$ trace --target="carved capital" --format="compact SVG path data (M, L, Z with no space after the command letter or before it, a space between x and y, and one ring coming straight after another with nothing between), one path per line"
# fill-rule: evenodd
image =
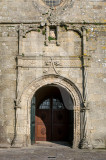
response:
M16 98L14 101L15 105L14 109L21 108L19 105L18 100Z

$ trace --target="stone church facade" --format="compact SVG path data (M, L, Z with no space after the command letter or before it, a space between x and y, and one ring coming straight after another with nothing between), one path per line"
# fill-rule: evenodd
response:
M73 148L106 148L106 35L106 31L105 8L106 4L105 0L32 0L23 0L17 1L9 0L5 1L1 0L0 3L0 146L27 146L36 143L37 139L41 141L52 140L58 141L63 140L68 136L68 141L70 141ZM45 116L49 119L43 124ZM67 111L63 111L62 106L66 108ZM46 106L50 104L50 111ZM68 113L68 119L66 122L67 116ZM39 116L43 117L40 120ZM58 109L56 111L56 105Z

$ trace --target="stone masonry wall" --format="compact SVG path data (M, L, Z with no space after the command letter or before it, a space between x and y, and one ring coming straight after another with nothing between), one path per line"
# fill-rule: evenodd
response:
M87 35L88 36L87 46L88 53L92 58L91 63L91 67L88 68L88 91L88 100L90 111L89 109L89 114L88 121L90 121L88 125L89 131L88 130L90 139L91 137L91 142L92 142L94 146L99 147L97 148L101 147L101 148L105 146L106 148L106 122L105 124L106 118L106 76L106 28L101 26L95 27L97 26L93 26L89 27Z
M1 25L0 28L0 143L6 143L6 142L10 144L13 138L14 132L14 105L16 86L16 63L15 59L17 54L18 45L18 41L17 34L15 26L7 25Z
M34 79L46 74L51 74L49 73L57 74L57 73L73 81L78 88L82 94L83 90L82 85L82 75L81 62L79 57L82 53L82 39L78 33L79 32L74 31L74 26L72 30L68 30L60 27L60 33L59 38L60 42L60 46L57 46L52 40L47 47L45 44L45 35L42 34L42 28L40 32L38 31L31 31L26 34L26 37L22 37L20 44L19 30L22 26L35 25L48 23L49 8L45 6L42 0L36 0L32 1L28 0L15 0L17 1L9 0L0 0L0 144L12 145L11 144L14 137L15 117L14 109L15 105L14 101L16 98L16 89L19 97L21 95L25 87ZM105 0L73 0L69 0L71 4L64 8L59 8L58 11L52 13L51 20L57 24L61 22L68 25L75 26L75 28L80 28L83 26L85 26L87 32L86 39L86 50L85 56L90 56L89 67L87 67L87 94L88 106L89 110L87 112L87 137L90 144L95 148L105 148L106 146L106 79L106 40L105 11ZM55 67L56 71L50 69L51 61L50 57L55 55L57 57L52 60ZM16 82L17 75L16 58L18 54L18 63L19 67L18 78L18 87ZM48 58L43 57L48 55ZM71 55L75 58L70 58Z
M43 0L15 0L17 1L11 0L0 0L0 22L4 22L8 23L13 22L24 22L26 23L34 21L34 22L39 21L44 21L44 16L43 18L42 13L47 13L46 12L48 11L48 7L46 7L42 1ZM91 22L89 23L95 22L99 22L103 23L106 22L105 19L104 8L105 10L105 0L72 0L72 4L71 1L71 0L70 1L70 7L69 4L67 9L63 9L62 14L58 15L59 16L55 17L61 21L80 22ZM42 7L45 7L45 9L42 9ZM39 11L43 11L40 14Z

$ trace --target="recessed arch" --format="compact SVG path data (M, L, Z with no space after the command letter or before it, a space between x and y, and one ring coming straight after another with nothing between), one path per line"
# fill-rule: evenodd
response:
M33 79L24 89L20 97L18 97L17 104L18 102L18 106L22 107L21 106L25 98L27 98L27 103L30 103L31 102L31 98L32 98L34 94L39 88L48 84L57 84L63 87L64 88L66 88L69 93L70 93L73 98L74 102L74 105L77 106L81 105L82 107L83 100L80 92L77 86L70 80L62 76L53 74L47 74L49 75L45 75L36 79Z
M82 98L81 94L79 90L73 82L68 79L58 75L50 74L51 75L46 75L37 79L33 80L23 91L22 95L21 96L18 100L18 104L17 102L19 108L17 110L17 137L20 141L20 133L19 131L21 130L23 139L21 138L21 144L31 144L30 135L30 118L31 104L31 100L36 91L40 88L46 85L50 85L52 84L57 85L66 90L71 96L73 100L74 106L74 136L73 147L78 147L80 142L80 133L81 135L80 128L80 111L82 104ZM22 119L21 114L24 113L23 117L24 116L25 117L24 120L26 121L26 125L23 126L22 122L19 120ZM27 136L27 140L26 138Z

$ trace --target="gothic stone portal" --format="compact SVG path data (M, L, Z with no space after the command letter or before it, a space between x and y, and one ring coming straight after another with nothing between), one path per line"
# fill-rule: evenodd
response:
M33 127L31 129L31 124L35 125L35 114L34 117L34 123L32 123L31 115L31 108L35 109L35 105L36 104L32 103L34 107L31 107L31 102L33 95L35 95L37 104L36 107L39 106L43 106L43 102L48 99L47 95L44 88L41 92L45 92L44 94L40 94L44 96L39 96L38 97L39 97L37 101L37 95L38 94L39 94L40 89L46 86L49 86L49 89L51 86L56 87L59 88L60 91L64 93L65 92L65 95L71 97L72 101L68 101L74 103L70 105L67 105L65 107L73 108L72 116L69 115L69 122L67 122L67 133L68 135L68 131L71 130L70 133L72 133L68 136L68 140L70 139L71 143L73 140L73 147L78 147L80 142L81 135L80 128L80 106L82 102L81 97L81 95L78 89L74 84L74 83L67 79L61 76L60 76L52 74L50 75L46 75L40 78L33 81L25 88L21 96L18 100L18 106L16 115L17 117L17 135L15 145L18 146L23 146L31 144L31 141L35 141L36 136L33 136L33 131L35 131ZM60 103L64 106L64 103L62 99L61 98L64 94L58 94L54 92L54 94L52 90L51 94L53 95L49 94L49 98L51 98L51 108L54 108L53 107L53 103L52 105L54 99ZM23 124L21 118L22 120L22 115L23 113L25 123ZM63 115L66 116L67 112L67 110L63 110L65 111ZM70 117L74 117L72 121L71 120ZM37 112L36 116L39 115L39 112ZM58 113L54 113L55 119L56 117L55 115ZM62 131L64 129L63 125L62 127ZM64 120L63 124L66 123ZM32 111L32 112L36 113L33 110ZM54 110L52 109L51 110L54 112ZM53 114L50 116L53 117ZM41 132L44 133L44 130ZM59 124L60 125L61 125L60 121ZM51 123L52 127L55 127L52 125ZM63 136L62 139L60 140L63 140ZM65 101L65 102L69 102L67 101ZM72 122L74 123L72 124L71 122ZM57 93L56 89L55 90ZM73 127L68 127L71 126Z

